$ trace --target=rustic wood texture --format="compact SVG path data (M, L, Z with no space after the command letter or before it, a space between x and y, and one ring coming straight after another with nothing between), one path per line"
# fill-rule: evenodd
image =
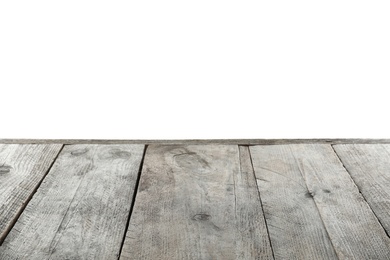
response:
M255 170L265 165L258 161L261 155L267 156L260 152L264 149L268 150L268 158L259 160L276 160L267 165L268 175L263 174L258 178L265 178L265 181L259 181L264 187L269 179L274 180L275 175L285 174L284 168L288 168L301 175L304 182L298 181L303 186L301 192L295 196L290 197L289 200L297 199L303 195L305 185L307 190L306 196L313 198L337 255L339 259L390 259L390 240L367 203L362 196L348 173L343 166L330 145L312 144L304 144L300 145L291 145L268 147L251 147L255 164ZM276 257L276 250L271 225L269 225L271 240ZM291 179L285 179L285 181L292 183L297 181L299 177L295 176ZM264 205L267 223L269 223L267 216L268 210ZM290 215L288 207L283 214ZM271 157L271 149L276 149ZM301 208L303 203L296 206ZM284 190L290 188L284 186Z
M390 145L376 144L356 144L354 145L337 145L333 146L337 154L359 188L361 192L389 235L390 233Z
M255 184L253 174L248 163L248 153L243 148L241 157L237 146L210 145L177 146L166 145L150 145L147 151L133 213L122 251L121 259L272 259L272 254ZM244 163L240 170L240 157Z
M214 144L235 145L269 145L292 144L309 144L313 143L330 144L372 144L377 143L390 144L390 139L328 139L325 138L321 139L178 139L156 140L140 139L136 140L102 139L0 139L0 143L15 144L50 144L54 143L67 144L164 144L187 145L201 144L206 145Z
M273 259L273 253L271 247L267 228L265 222L264 215L262 207L251 161L249 147L239 146L240 164L240 171L235 171L234 174L235 210L235 214L236 226L239 233L236 237L236 253L237 259Z
M0 259L31 259L117 259L125 232L127 221L140 164L144 149L144 145L75 145L73 146L65 146L49 173L17 222L0 249Z
M62 147L61 144L24 145L18 144L0 144L0 244L1 244L36 189L48 171L51 165Z
M296 162L290 146L256 146L250 147L254 168L263 205L263 208L269 231L273 250L276 259L333 259L337 258L336 254L333 247L315 203L307 188L305 181L299 170L299 166Z
M36 142L41 144L0 144L0 238L6 238L0 248L0 259L124 259L390 259L390 158L390 145L386 139L370 139L237 140L52 140L18 140L22 143ZM137 178L143 159L145 160L141 178ZM144 158L144 144L151 143ZM74 144L63 146L60 141ZM135 193L135 206L131 208ZM244 143L251 146L237 146ZM81 144L87 142L99 144Z

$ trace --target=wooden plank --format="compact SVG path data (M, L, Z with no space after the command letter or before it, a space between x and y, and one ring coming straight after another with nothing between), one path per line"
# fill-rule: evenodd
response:
M147 150L135 204L133 212L120 259L261 259L272 259L272 253L269 244L253 175L248 165L248 155L244 150L241 156L244 168L240 169L240 154L237 146L210 145L204 146L199 145L189 146L159 145L150 145Z
M0 139L0 143L15 144L51 144L55 143L66 144L169 144L176 145L213 144L236 145L270 145L293 144L309 144L313 143L326 144L376 144L374 143L390 144L390 139L181 139L173 140L175 139L159 140L142 139L134 140L122 140L114 139L116 140L92 139Z
M303 144L301 145L290 145L270 147L253 147L255 165L255 170L260 167L265 167L259 162L261 154L260 151L264 149L268 151L275 149L272 156L268 155L268 160L274 162L268 162L267 169L269 170L267 175L261 177L269 179L274 179L281 171L284 175L283 169L288 168L295 172L295 178L284 180L292 183L298 180L298 173L305 182L299 181L300 185L304 183L307 188L308 193L306 192L307 197L312 197L318 209L322 219L338 257L341 259L390 259L390 241L371 209L360 193L347 171L346 171L330 145L312 144ZM291 201L296 198L303 195L304 189L302 189L295 197L285 198ZM271 240L275 252L276 251L272 237L272 233L270 228ZM287 223L283 226L279 226L279 228L285 228L290 225ZM290 214L287 209L284 213ZM284 186L285 190L290 188Z
M76 145L72 146L65 146L49 173L4 242L0 250L0 259L100 259L117 259L124 236L134 189L144 149L144 145Z
M62 147L62 144L44 144L40 145L18 144L0 144L0 245L5 238L34 192L46 174Z
M337 258L330 239L314 201L308 190L304 180L295 161L294 155L291 151L291 145L284 146L256 146L250 147L254 168L261 197L264 212L270 236L275 259L333 259Z
M248 147L240 146L239 148L240 162L240 171L234 171L235 213L236 226L239 233L236 242L236 259L273 259L273 253L271 247L267 228L265 222L264 215L255 178Z
M344 165L357 185L360 191L369 204L371 208L376 215L388 234L390 234L390 145L376 144L356 144L354 145L337 145L333 147Z

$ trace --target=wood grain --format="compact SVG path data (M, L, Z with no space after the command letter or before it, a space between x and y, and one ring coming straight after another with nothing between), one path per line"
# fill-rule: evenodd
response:
M270 243L268 231L266 226L262 207L251 161L249 147L239 146L240 164L240 171L234 171L235 197L235 214L236 226L239 233L236 237L236 253L237 259L273 259L273 254Z
M328 139L322 138L324 139L175 139L153 139L155 140L145 139L130 140L122 139L123 140L115 139L43 139L0 139L0 143L15 144L50 144L54 143L67 144L161 144L184 145L209 145L213 144L234 145L269 145L292 144L309 144L313 143L328 144L373 144L375 143L390 144L390 139Z
M390 234L390 145L376 144L356 144L354 145L337 145L333 147L354 181L376 215L388 234Z
M125 230L140 163L142 158L144 145L75 145L73 146L65 146L49 173L8 236L0 249L0 259L117 259L120 249Z
M333 259L337 258L330 239L314 201L308 190L304 180L295 161L294 155L291 151L291 146L256 146L250 147L254 168L261 197L263 204L263 208L269 231L273 250L276 259Z
M1 244L19 216L42 180L48 171L51 165L62 147L61 144L24 145L20 144L0 144L0 244Z
M248 164L248 153L244 149L240 154L237 146L212 145L175 146L171 145L150 145L147 151L134 209L122 252L121 259L272 259L272 253L270 247L253 175ZM240 157L243 162L243 166L240 170Z
M296 145L276 146L272 149L278 149L272 159L280 162L274 162L269 175L273 175L272 170L277 176L280 171L277 167L293 167L296 174L300 174L307 188L308 194L314 201L339 259L390 259L390 241L371 209L360 193L350 176L341 163L330 145L312 144ZM266 147L254 147L253 151L255 154L257 150L266 149ZM297 180L297 177L286 181L292 182ZM274 245L272 238L272 232L270 231L272 244ZM256 159L259 155L254 156Z

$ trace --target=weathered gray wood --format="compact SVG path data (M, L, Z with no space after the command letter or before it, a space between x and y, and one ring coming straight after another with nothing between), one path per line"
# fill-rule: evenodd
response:
M356 143L363 144L372 144L377 143L390 144L390 139L181 139L175 140L171 139L165 140L150 140L146 139L130 140L120 140L116 139L114 140L92 139L0 139L0 143L17 144L49 144L53 143L70 144L164 144L187 145L193 145L197 144L201 145L210 144L239 145L269 145L292 144L309 144L313 143L330 144L352 144Z
M274 253L275 259L333 259L337 258L331 242L314 201L308 190L304 180L294 159L294 155L291 151L291 146L287 145L285 146L256 146L250 147L254 168L269 232Z
M24 145L20 144L0 144L0 244L1 244L28 202L42 180L48 171L51 165L62 147L61 144Z
M277 176L282 170L279 168L287 167L294 169L295 175L300 174L308 191L307 196L313 197L335 250L340 259L390 259L390 241L371 209L360 193L347 171L346 171L330 145L312 144L290 145L270 147L253 147L253 151L257 159L260 155L255 152L265 149L277 149L274 154L273 158L268 154L269 160L277 160L269 165L274 165L271 169ZM286 181L292 183L298 179L296 177ZM270 229L272 246L274 244L272 238L272 233ZM296 196L302 196L303 188L302 191ZM274 174L270 172L267 178ZM288 210L284 212L289 215Z
M76 145L72 146L65 146L49 173L0 248L0 259L77 259L117 259L123 239L134 189L143 153L144 146L140 145Z
M359 188L359 189L382 224L389 235L390 233L390 145L376 144L356 144L354 145L337 145L333 146L339 157L344 165Z
M236 250L237 259L273 259L273 255L271 247L267 228L265 223L264 214L262 209L258 190L251 161L249 147L239 146L240 164L240 171L235 171L234 173L235 214L236 226L239 233L236 237Z
M244 169L240 170L240 158L238 146L209 145L205 146L197 145L192 146L150 145L147 151L135 204L120 259L249 259L272 259L272 253L270 249L257 192L252 174L248 165L245 149L241 155Z

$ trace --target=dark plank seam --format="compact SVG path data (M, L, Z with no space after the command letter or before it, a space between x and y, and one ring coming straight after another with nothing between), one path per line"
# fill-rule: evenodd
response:
M373 214L380 225L385 232L388 237L390 238L390 235L384 227L379 219L375 213L372 209L371 206L367 200L364 195L361 191L358 185L357 185L349 171L344 164L341 158L337 153L332 144L331 146L333 151L337 157L339 161L345 170L348 174L358 190L360 194L363 198L364 200L367 204L370 210Z
M44 180L59 156L64 147L63 143L62 145L58 152L49 166L47 170L41 179L31 193L27 199L25 204L20 208L15 217L10 223L10 224L6 230L5 231L6 235L3 238L3 240L0 240L0 247L16 223L20 216L23 212L26 207L32 198L39 188L43 181Z
M249 148L249 146L246 146L248 150L249 156L250 161L253 175L258 193L259 200L261 209L263 213L264 220L266 225L267 234L269 241L272 254L272 258L275 259L274 251L273 249L272 242L269 231L267 220L264 213L263 203L262 202L259 188L257 182L257 180L253 163L251 152ZM241 160L240 162L240 168L241 166ZM245 147L244 145L243 147Z
M122 253L123 248L126 236L128 229L135 204L136 198L137 192L138 194L138 189L141 176L144 162L148 145L145 145L144 149L143 154L139 168L139 169L136 182L134 189L131 205L129 212L128 218L127 220L126 227L124 231L123 237L119 252L118 256L118 260L119 260Z

